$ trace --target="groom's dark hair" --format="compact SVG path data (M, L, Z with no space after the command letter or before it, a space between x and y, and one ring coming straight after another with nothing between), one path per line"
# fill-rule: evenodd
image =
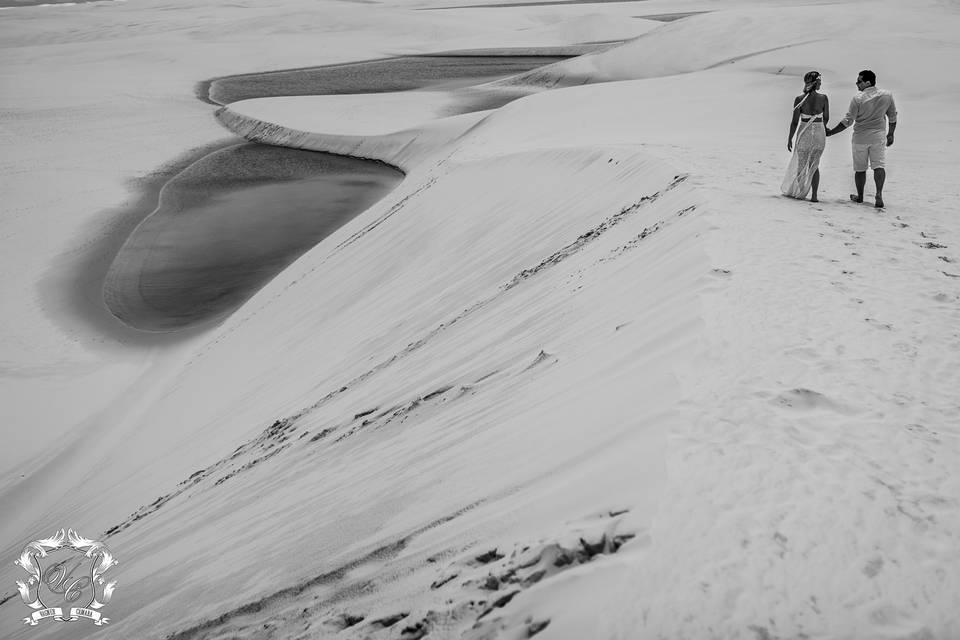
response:
M863 70L859 72L860 77L865 81L869 82L872 86L876 86L876 77L875 73L871 70Z

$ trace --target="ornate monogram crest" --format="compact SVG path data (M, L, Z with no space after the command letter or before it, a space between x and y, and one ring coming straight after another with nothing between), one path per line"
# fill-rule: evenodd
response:
M53 537L31 541L24 548L15 564L31 575L26 582L18 580L17 585L23 602L35 612L23 619L24 624L37 625L41 620L49 618L59 622L72 622L83 618L91 620L98 626L106 624L110 621L99 610L110 601L117 581L105 582L102 575L118 562L104 544L84 538L71 529L66 532L61 528Z

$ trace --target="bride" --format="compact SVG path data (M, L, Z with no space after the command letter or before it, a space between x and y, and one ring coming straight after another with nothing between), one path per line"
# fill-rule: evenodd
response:
M787 145L787 150L793 152L782 186L782 191L785 195L803 200L812 187L811 201L816 203L820 176L818 167L820 158L825 146L825 129L829 116L829 103L827 95L818 92L821 86L821 74L815 71L811 71L804 75L804 93L795 98ZM794 145L794 133L797 139Z

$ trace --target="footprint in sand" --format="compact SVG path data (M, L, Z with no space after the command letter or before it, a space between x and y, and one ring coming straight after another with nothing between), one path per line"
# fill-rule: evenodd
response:
M904 427L910 434L919 439L930 443L939 444L940 440L938 432L932 430L923 425L916 423L911 423Z
M785 355L791 356L806 362L811 362L818 361L821 356L820 352L813 348L807 347L798 347L790 349L785 352Z
M888 330L893 330L893 325L889 323L884 323L872 318L865 318L864 321L879 329Z
M877 557L867 561L861 572L869 578L873 578L880 573L884 565L884 561L882 557Z
M908 343L903 342L899 342L894 345L895 350L911 359L916 358L918 354L917 348L913 345Z
M391 627L401 620L405 618L409 615L409 612L403 612L391 615L390 615L374 620L369 623L372 626L382 628L387 628Z
M364 617L345 613L340 613L321 623L321 626L331 633L337 633L343 630L354 626L364 621Z
M816 391L805 388L795 388L779 394L773 398L773 403L780 407L801 411L809 411L819 409L825 409L834 411L844 414L856 413L854 409L831 399Z
M892 397L893 401L899 406L909 406L915 404L915 397L912 395L902 391L900 392L895 392Z

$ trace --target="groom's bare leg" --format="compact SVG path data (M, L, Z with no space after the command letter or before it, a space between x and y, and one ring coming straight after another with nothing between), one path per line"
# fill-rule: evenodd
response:
M864 190L866 182L866 171L855 171L855 182L857 193L857 195L851 194L850 198L855 202L862 202L863 200Z
M874 177L876 189L876 202L875 206L881 209L884 205L882 197L882 192L885 180L885 168L876 168L874 171Z

